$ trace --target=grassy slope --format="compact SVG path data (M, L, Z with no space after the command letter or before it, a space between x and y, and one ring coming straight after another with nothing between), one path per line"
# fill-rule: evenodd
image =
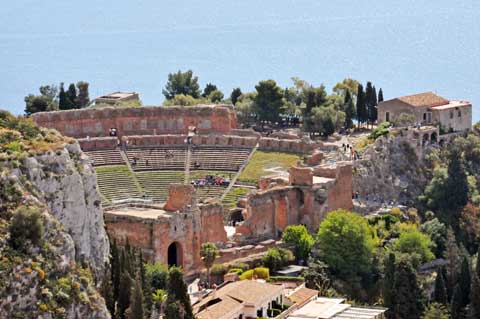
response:
M267 169L276 167L280 167L286 170L290 167L295 164L301 159L298 154L274 152L256 151L239 178L239 181L244 182L257 183L260 177L270 174L265 170Z

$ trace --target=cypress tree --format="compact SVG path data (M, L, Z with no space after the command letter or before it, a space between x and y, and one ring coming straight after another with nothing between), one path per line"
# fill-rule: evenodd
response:
M352 127L353 127L353 119L355 116L355 109L354 104L349 91L347 89L345 99L345 127L348 129Z
M142 288L140 276L137 276L136 281L135 279L135 284L131 298L130 304L131 312L132 314L131 319L144 319L143 297L143 290Z
M478 274L474 274L472 278L470 293L469 317L471 319L480 318L480 278Z
M102 282L100 289L101 294L104 299L105 299L105 303L107 308L111 314L114 314L115 308L115 300L113 294L112 277L111 270L110 266L106 263L105 268L105 275Z
M459 286L461 293L461 298L462 304L461 302L462 307L466 307L470 302L470 293L471 277L470 270L469 261L467 256L464 256L461 267L461 270L459 278Z
M375 123L377 121L378 115L377 105L378 105L377 99L377 95L375 86L374 85L372 91L371 110L370 115L371 119L371 123Z
M446 305L448 302L448 297L446 288L445 283L443 272L444 271L441 270L437 271L437 276L436 276L434 293L433 297L433 301L437 302L438 303Z
M385 276L383 282L383 302L385 307L389 308L389 312L387 314L388 318L392 318L392 312L394 304L395 293L394 289L395 271L395 254L390 252L388 260L385 266Z
M446 276L445 274L447 292L449 301L451 301L454 291L455 286L457 282L460 270L461 259L460 258L459 248L458 248L453 230L450 227L447 231L447 240L446 244L445 257L448 262L446 266Z
M384 100L383 91L381 87L378 93L378 103L383 102Z
M59 109L61 110L65 110L69 109L69 104L67 100L67 96L64 87L64 82L60 83L59 98Z
M69 105L69 109L73 109L77 108L77 91L74 83L70 84L66 93L67 99Z
M112 254L111 258L112 262L111 261L112 273L112 274L113 297L115 301L118 300L119 293L121 268L120 262L120 258L117 244L115 239L112 244L111 254Z
M183 319L193 319L193 313L187 289L187 285L183 279L183 273L179 267L171 267L169 272L169 276L167 288L168 297L167 304L172 304L177 302L180 308L179 311L184 314ZM168 305L167 310L168 312Z
M460 285L457 284L455 287L452 299L451 306L451 313L452 319L461 319L465 318L465 309L463 303L463 296L462 298L463 293L462 293Z
M129 308L130 304L132 284L132 280L128 272L124 270L121 274L120 279L120 286L118 300L118 305L117 309L118 313L117 318L124 319L125 319L125 311Z
M456 147L452 147L449 152L448 157L449 161L448 166L448 178L445 184L446 188L445 193L449 195L445 204L445 208L441 210L442 216L453 228L455 232L459 232L460 227L459 222L461 219L461 214L464 207L468 202L469 186L466 172L461 155L461 153Z
M361 84L358 85L357 101L356 105L357 113L357 119L360 125L366 121L366 108L365 93Z
M395 296L393 306L393 310L397 319L401 319L420 318L423 311L423 306L422 302L423 298L421 291L418 285L415 271L411 265L406 261L401 261L398 263L394 283Z

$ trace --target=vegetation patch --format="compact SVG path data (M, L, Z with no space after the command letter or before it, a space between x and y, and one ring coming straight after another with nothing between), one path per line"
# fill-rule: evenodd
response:
M256 151L244 170L239 177L238 181L252 183L257 183L260 177L274 173L274 171L269 171L269 169L276 169L286 171L292 166L302 159L298 154L275 152L260 151Z

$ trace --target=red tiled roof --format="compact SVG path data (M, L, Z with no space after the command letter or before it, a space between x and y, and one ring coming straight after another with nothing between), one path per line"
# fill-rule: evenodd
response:
M416 107L432 107L449 104L448 100L435 94L432 92L423 93L412 95L396 98L399 100L409 105Z

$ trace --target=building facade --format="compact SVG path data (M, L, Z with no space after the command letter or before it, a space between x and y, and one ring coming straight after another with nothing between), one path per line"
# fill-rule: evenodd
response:
M378 108L378 123L386 121L398 125L401 119L402 114L413 116L414 124L427 125L435 126L439 125L444 132L456 132L468 130L472 127L472 103L465 101L450 101L431 92L412 95L396 98L379 103Z

